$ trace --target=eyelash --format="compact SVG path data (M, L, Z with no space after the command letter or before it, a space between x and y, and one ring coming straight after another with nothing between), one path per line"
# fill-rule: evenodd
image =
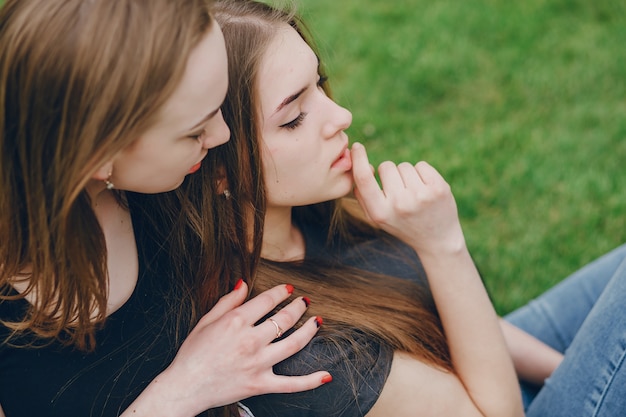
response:
M307 113L300 113L295 119L287 123L280 126L282 128L286 128L290 130L293 130L297 128L301 124L305 117L306 117Z
M206 133L206 128L197 134L193 134L188 136L188 138L199 141L201 141L204 137Z
M296 129L301 124L305 117L306 117L307 113L301 112L295 119L290 122L287 123L280 126L282 128L286 128L292 130ZM319 81L318 79L317 86L321 89L328 80L328 76L320 76Z

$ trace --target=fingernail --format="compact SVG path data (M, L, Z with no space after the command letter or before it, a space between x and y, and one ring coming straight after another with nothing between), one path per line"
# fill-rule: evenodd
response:
M237 290L242 286L243 282L244 282L242 278L240 278L235 285L233 291Z
M285 286L288 293L291 294L293 293L294 289L293 285L289 284L286 284Z
M316 325L318 328L323 324L323 320L321 316L316 316L315 320L316 324Z
M325 376L321 379L321 383L324 384L331 382L333 379L331 375L330 374Z
M305 296L303 297L302 298L302 299L306 306L308 308L311 302L309 298Z

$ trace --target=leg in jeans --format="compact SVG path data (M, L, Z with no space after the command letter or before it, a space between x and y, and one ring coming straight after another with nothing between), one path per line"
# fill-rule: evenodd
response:
M609 281L626 257L626 244L616 249L584 267L536 299L505 317L507 321L522 329L562 353L569 347L577 333ZM521 382L525 408L530 404L541 387L539 387Z
M623 416L626 409L626 369L624 362L626 355L626 261L623 261L613 275L573 339L565 354L563 362L547 380L527 410L527 417L572 417L610 417Z

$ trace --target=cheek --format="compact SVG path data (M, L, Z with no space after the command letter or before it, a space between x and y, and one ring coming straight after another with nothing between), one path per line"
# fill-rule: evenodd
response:
M285 181L298 176L315 164L315 155L301 149L291 149L281 148L270 152L269 155L267 167L273 175L278 177Z
M290 165L293 155L284 147L267 145L266 144L262 152L262 162L267 174L274 176L283 171Z

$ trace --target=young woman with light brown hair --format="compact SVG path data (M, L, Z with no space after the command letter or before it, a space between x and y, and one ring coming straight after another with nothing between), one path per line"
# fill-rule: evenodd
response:
M231 142L209 152L208 163L186 184L199 212L210 207L220 213L216 231L225 260L244 259L247 264L257 264L254 293L273 287L275 279L287 277L314 300L308 313L324 315L324 327L305 349L274 367L279 374L295 375L317 369L329 369L334 381L313 391L294 394L257 396L243 402L256 417L283 416L519 416L523 414L516 376L495 314L466 247L450 188L429 164L384 164L379 168L382 190L374 180L363 146L353 145L351 151L344 130L350 126L351 114L330 99L319 59L305 38L301 24L293 14L284 13L260 2L228 0L216 2L215 15L223 30L229 57L229 89L222 110L231 131ZM248 249L230 244L242 236L250 238ZM355 184L359 203L347 196Z
M145 194L176 190L188 175L197 171L208 150L227 141L229 133L219 110L227 88L227 64L222 33L210 14L210 2L199 0L115 0L7 0L0 10L0 283L0 416L110 416L114 415L193 416L211 407L210 415L238 415L237 408L231 404L249 395L310 389L330 379L326 371L292 378L273 375L272 365L299 350L317 330L320 321L313 318L283 342L270 344L275 337L275 325L288 330L307 308L301 297L277 312L273 319L254 324L293 292L293 286L282 283L244 304L247 285L236 277L215 273L199 276L181 275L178 260L185 256L180 237L194 220L186 212L184 194L146 198ZM194 281L204 282L204 300L194 299Z

